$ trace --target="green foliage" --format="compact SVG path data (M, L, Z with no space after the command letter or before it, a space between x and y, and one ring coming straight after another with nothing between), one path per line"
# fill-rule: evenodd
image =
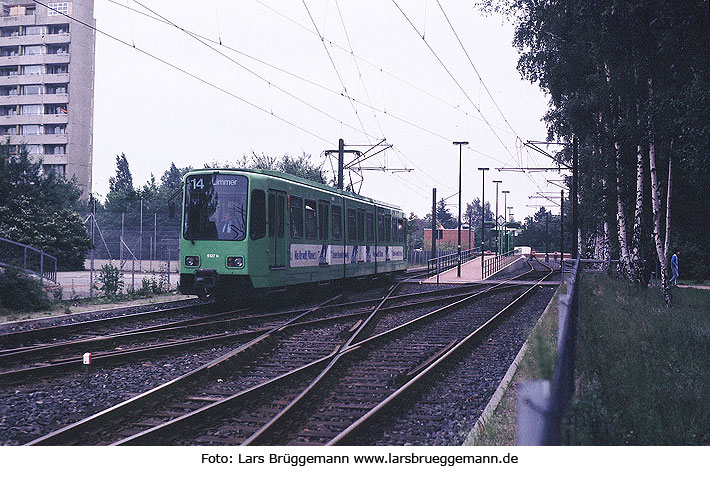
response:
M710 236L705 231L710 219L710 197L705 193L710 167L707 152L710 147L710 116L707 111L710 94L710 62L706 61L708 48L707 26L710 20L710 11L707 0L672 2L658 0L541 2L534 0L483 0L483 9L502 12L515 22L514 44L520 51L518 68L523 77L537 84L550 98L550 108L545 117L548 127L548 137L570 144L573 134L579 141L580 175L580 222L583 239L600 235L605 221L611 226L612 254L618 249L617 195L627 218L627 231L620 231L630 237L636 201L636 159L639 146L644 159L645 212L640 219L642 258L655 260L655 247L651 241L651 210L649 198L649 147L654 146L662 198L666 197L669 160L673 160L671 223L676 245L694 243L699 250L710 250ZM571 149L568 145L557 157L558 163L570 165ZM692 274L707 274L703 271L688 270Z
M230 168L274 170L289 174L323 184L328 184L327 175L323 168L324 162L317 166L310 164L311 156L305 152L297 157L285 154L279 158L267 155L263 153L259 154L253 151L250 157L245 155L233 165L229 163L223 163L215 162L203 165L206 168Z
M674 308L666 308L659 289L638 290L629 284L615 281L603 275L588 275L583 277L580 313L577 371L580 385L576 402L572 410L570 439L572 444L607 445L710 445L710 402L706 399L710 391L710 357L707 353L708 317L710 313L709 291L693 289L673 289Z
M104 292L106 297L113 300L121 294L124 285L123 278L123 273L111 263L103 265L99 273L97 281L99 285L98 289Z
M52 304L40 280L25 274L18 269L10 267L0 269L0 308L16 311L35 311L48 309Z
M40 249L58 258L58 266L62 271L83 268L83 258L91 246L82 218L73 211L77 204L80 196L80 191L73 181L69 181L51 172L47 174L42 173L41 161L32 161L23 147L19 155L10 154L8 144L0 144L0 236Z

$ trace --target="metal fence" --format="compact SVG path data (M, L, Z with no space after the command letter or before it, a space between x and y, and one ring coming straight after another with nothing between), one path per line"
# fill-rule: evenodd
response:
M574 392L574 381L576 350L577 328L579 313L579 276L580 260L573 261L563 261L563 268L568 272L567 291L558 297L558 332L557 361L553 381L534 381L521 383L518 396L518 445L559 445L562 421Z
M442 255L440 250L439 258L432 258L427 261L427 273L430 274L447 270L458 265L458 252L447 252ZM461 252L461 265L471 260L480 255L480 249L469 249Z
M4 238L0 238L0 265L19 268L29 273L35 274L56 283L57 273L57 258L40 250L30 246Z
M492 257L486 259L485 256L482 265L482 277L485 278L490 276L496 273L511 263L510 258L515 255L515 251L511 250L503 254L496 255Z
M154 271L159 263L178 257L180 230L180 211L170 218L166 200L126 200L113 205L119 210L111 211L104 209L93 211L85 211L87 230L95 245L94 259L116 261L121 269L128 267L144 271Z

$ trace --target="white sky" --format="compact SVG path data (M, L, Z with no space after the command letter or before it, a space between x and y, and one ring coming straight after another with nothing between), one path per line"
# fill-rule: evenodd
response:
M163 24L116 4L150 13L134 0L95 0L97 28L193 74L223 90L208 85L97 32L96 57L93 190L105 197L109 177L115 173L115 155L126 152L136 188L144 185L152 173L158 178L171 165L200 167L209 161L233 161L252 151L275 155L310 153L314 163L332 164L321 152L337 148L338 138L344 138L347 145L374 144L384 137L394 148L367 161L364 165L415 169L408 173L365 171L361 194L395 204L422 217L431 209L431 189L436 186L438 198L455 195L446 201L453 215L457 214L458 148L451 141L470 141L463 151L463 205L480 196L482 180L478 167L487 167L485 197L495 207L495 186L490 180L503 180L500 190L509 189L508 203L518 220L536 211L527 204L552 204L527 197L541 191L559 190L544 181L558 176L495 171L495 167L548 166L548 159L521 147L516 135L523 140L545 140L546 132L542 119L548 103L538 87L521 79L516 67L518 52L512 47L513 27L499 17L484 17L467 1L440 1L472 61L505 117L498 112L446 21L436 0L396 0L398 4L452 73L460 89L393 2L381 0L309 0L303 1L285 0L210 0L198 1L144 0L140 2L179 26L216 42L208 47L174 26ZM343 89L340 78L356 103L340 95ZM315 31L314 22L325 39L326 48ZM274 67L236 53L235 49ZM501 193L498 212L503 213L503 197ZM477 108L493 128L486 125Z

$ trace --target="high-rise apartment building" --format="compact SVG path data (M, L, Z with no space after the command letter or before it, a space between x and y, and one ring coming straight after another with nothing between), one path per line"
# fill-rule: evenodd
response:
M20 144L26 144L31 156L42 159L45 171L52 169L68 178L75 177L85 197L91 192L93 118L93 97L95 34L94 30L73 20L78 20L94 27L93 0L77 0L65 2L48 2L43 5L30 1L0 1L2 7L0 21L0 141L10 140L11 148L18 149Z

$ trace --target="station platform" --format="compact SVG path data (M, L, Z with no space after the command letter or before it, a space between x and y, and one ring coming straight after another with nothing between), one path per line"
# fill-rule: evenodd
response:
M488 277L483 277L482 262L483 257L478 257L461 265L461 276L458 278L457 266L440 273L438 279L438 283L452 284L476 282L488 279ZM499 272L506 268L516 267L512 265L524 261L526 257L520 256L511 256L503 259L506 263L496 272ZM437 274L421 282L426 284L437 283ZM485 256L485 259L489 259L494 256Z

